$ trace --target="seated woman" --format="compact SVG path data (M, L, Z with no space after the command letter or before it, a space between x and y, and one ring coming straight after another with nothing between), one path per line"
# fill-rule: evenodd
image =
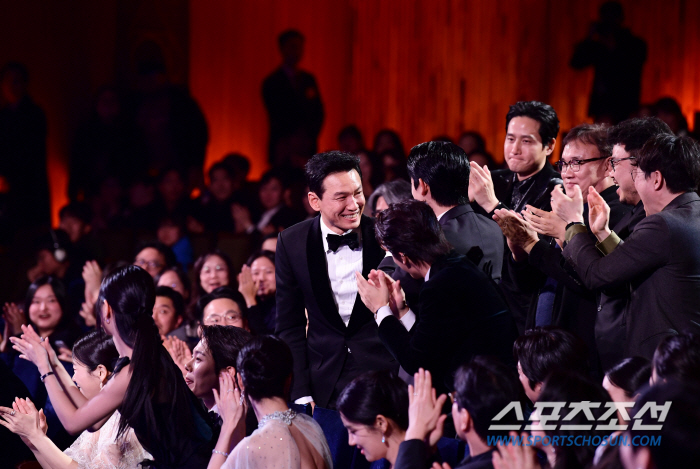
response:
M329 469L333 466L330 451L321 428L312 418L295 412L287 406L292 376L292 355L290 349L281 339L271 336L254 337L241 349L236 368L241 379L234 381L228 373L220 378L220 392L217 403L223 419L222 430L208 469L226 468L247 469L267 468L292 469L308 468ZM240 380L241 388L250 402L259 423L257 429L249 436L241 440L229 455L227 451L237 438L235 430L244 415L244 403L237 385Z
M240 293L228 287L220 287L199 299L197 303L197 310L203 326L217 325L233 326L249 330L246 314L247 310L245 306L245 301Z
M118 437L124 435L128 427L132 428L140 443L154 457L149 466L159 468L204 468L208 463L214 441L214 431L205 409L185 384L181 373L161 343L161 339L152 317L155 295L154 281L146 271L136 266L127 266L112 273L103 280L100 292L100 322L106 333L111 334L121 357L115 367L113 376L100 392L85 403L75 403L65 392L55 376L54 366L40 340L31 327L24 327L22 339L12 338L13 343L18 350L34 362L45 379L46 388L59 418L69 432L78 433L88 428L99 429L104 421L117 409L120 413Z
M67 369L72 373L71 354L70 350L74 343L81 333L79 326L70 320L66 313L66 297L64 287L61 281L54 277L41 277L31 284L27 291L24 307L24 311L28 312L29 324L38 332L39 336L48 341L58 352L59 359L63 361ZM44 408L49 424L49 437L60 446L66 447L73 441L72 437L63 429L40 378L42 374L34 363L23 359L13 350L9 350L1 355L14 374L19 377L28 389L34 401L39 408ZM10 341L15 340L10 336ZM18 325L24 322L24 318ZM13 304L12 308L17 309Z
M200 298L220 287L230 285L233 271L233 267L231 259L224 253L218 249L214 249L199 257L194 264L194 277L196 280L196 285L193 292L194 294L191 300L191 304L196 305Z
M371 462L384 458L393 466L397 457L399 446L404 440L408 424L408 416L409 398L405 382L387 372L370 371L359 376L344 388L337 400L337 408L340 413L343 424L348 431L350 445L358 447L367 460Z
M13 409L3 408L5 422L0 422L16 434L20 435L44 469L82 468L101 469L135 469L142 460L150 457L139 443L132 429L127 430L122 438L117 441L118 426L120 415L118 411L114 412L100 430L94 432L84 431L72 445L63 452L46 436L46 423L42 413L38 412L31 400L16 399L14 415ZM79 339L75 344L73 350L73 365L74 373L72 378L58 360L52 348L44 341L45 346L54 363L55 374L61 385L74 400L85 402L97 395L110 378L119 355L112 339L101 331L93 331Z
M276 298L275 253L270 251L259 251L251 255L238 277L238 290L244 297L248 311L247 316L251 331L255 334L274 334L276 318Z

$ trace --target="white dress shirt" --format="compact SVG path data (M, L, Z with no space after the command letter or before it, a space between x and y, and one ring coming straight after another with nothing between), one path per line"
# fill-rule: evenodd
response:
M341 246L336 252L329 250L327 238L328 234L338 235L327 227L322 217L320 223L323 245L326 256L328 274L334 299L340 316L346 326L349 324L350 318L356 299L358 291L357 282L355 275L356 271L362 272L363 266L362 245L361 234L359 228L357 231L359 243L359 247L353 250L346 245ZM345 234L352 232L354 230L348 230Z

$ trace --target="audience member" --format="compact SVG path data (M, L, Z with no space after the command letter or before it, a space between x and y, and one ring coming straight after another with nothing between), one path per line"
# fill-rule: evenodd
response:
M688 123L677 100L671 97L663 97L656 101L653 106L654 113L656 117L668 125L672 133L678 136L688 136L689 132Z
M297 413L288 407L289 388L293 370L293 360L291 350L281 339L270 336L252 338L239 352L236 370L241 380L234 379L229 373L223 374L218 395L217 406L223 420L221 433L209 466L215 469L245 468L253 469L274 467L287 468L301 467L313 469L329 469L333 466L330 451L321 427L310 417ZM236 426L242 421L245 410L241 395L242 389L258 420L258 428L249 436L237 442L240 433L235 432ZM232 452L228 449L236 443Z
M282 66L263 80L262 93L269 120L269 162L276 166L289 166L297 157L307 158L317 152L317 141L324 119L324 111L318 86L313 75L298 68L303 55L305 38L298 30L286 30L279 35L278 40L279 49L282 56Z
M338 148L340 151L352 154L359 155L359 153L365 149L363 137L361 132L357 126L352 124L342 128L338 134L337 138ZM364 167L363 172L364 174Z
M157 240L171 249L175 257L177 264L187 267L192 265L193 259L193 248L185 229L185 218L178 216L166 216L160 219L156 233Z
M85 430L72 445L63 452L45 433L47 425L43 410L38 411L35 405L29 398L23 399L17 398L12 409L0 407L5 422L0 422L15 433L19 434L44 469L69 467L88 468L104 468L111 467L128 468L135 467L143 460L151 457L143 448L130 428L118 439L119 411L114 411L104 425L99 429L93 432ZM47 346L47 350L53 362L56 376L67 393L75 401L83 403L95 397L106 384L113 373L119 355L112 338L99 331L93 331L80 338L73 347L73 375L71 376L56 358L54 350Z
M194 278L198 279L193 303L206 294L210 293L217 288L230 285L233 268L230 257L218 249L215 249L200 256L194 264Z
M396 151L397 155L405 156L404 146L398 133L390 129L381 129L375 136L372 149L374 154L381 155L388 151Z
M457 142L458 146L463 149L466 154L469 155L475 152L485 152L486 148L485 139L479 132L475 131L464 131L460 136Z
M409 182L402 179L389 182L379 185L366 202L370 211L370 215L375 218L382 211L386 209L392 204L411 199L412 195L411 186Z
M148 272L154 279L165 270L175 266L177 262L173 251L167 246L161 242L157 241L155 242L142 243L137 250L133 264L140 267Z
M251 330L256 335L274 334L276 322L276 301L275 252L262 250L252 254L238 276L238 290L244 297L247 309L247 316Z
M527 396L533 403L539 400L541 396L542 387L547 377L556 370L567 370L585 374L589 371L589 367L586 361L587 353L584 343L579 338L567 331L551 327L541 327L528 330L521 336L516 339L513 348L513 354L518 363L518 372L520 381Z
M172 335L184 341L188 339L182 326L185 316L185 304L182 295L168 286L157 286L155 293L156 297L153 309L153 318L156 325L162 338Z
M388 149L378 154L378 155L382 165L382 170L384 177L384 182L390 182L399 179L409 180L407 169L406 157L402 150L394 149Z
M549 105L535 101L517 103L511 106L506 117L506 136L504 144L504 155L508 169L498 170L491 174L489 170L472 163L469 183L469 198L473 201L472 206L477 213L486 214L489 219L493 218L494 211L499 208L509 208L518 213L522 212L527 205L546 211L551 210L550 201L550 194L553 188L562 183L560 176L548 162L548 158L553 152L559 130L559 119L554 109ZM514 279L506 259L502 272L500 285L521 334L526 328L528 314L534 293L521 291ZM511 253L507 251L505 257L510 259Z
M277 242L278 238L278 234L276 232L275 234L271 234L264 237L260 249L264 251L276 252Z
M404 440L408 426L409 412L409 399L405 382L386 371L372 371L361 374L350 382L339 395L337 405L343 424L348 431L348 445L357 447L369 462L386 459L393 469L399 449L399 446Z
M385 181L385 176L383 162L376 154L368 150L360 150L357 154L360 158L360 168L363 175L363 191L366 198L371 196L376 188Z
M230 232L236 229L234 220L231 211L231 205L234 200L234 174L229 165L223 162L218 162L211 166L208 173L209 179L209 184L204 194L195 201L195 206L192 223L187 227L192 231L197 233L226 231Z
M671 380L692 384L700 384L700 336L694 333L683 333L676 335L669 335L659 343L653 357L651 383L657 384Z
M294 359L294 377L291 394L297 404L313 403L325 407L333 407L340 392L354 378L365 371L396 368L396 362L380 342L372 313L358 298L354 270L362 271L364 276L378 266L385 254L375 237L373 220L363 215L365 200L362 190L362 175L359 166L359 157L340 152L329 152L315 155L306 166L309 205L321 215L300 223L282 232L279 237L275 259L276 266L277 334L290 346Z
M159 287L164 286L169 287L179 293L182 297L186 305L189 304L191 296L191 285L190 280L186 273L178 266L174 266L163 271L155 280L156 286Z
M242 295L238 292L229 287L220 287L201 297L197 302L197 306L198 316L201 324L206 326L215 325L233 326L249 330L245 301Z
M423 368L432 373L434 386L441 393L453 389L452 378L457 367L478 355L493 355L512 363L511 349L517 334L513 320L496 287L489 278L471 262L451 248L432 209L425 203L413 200L395 204L378 215L375 228L377 240L392 255L397 266L406 271L411 277L426 279L420 291L420 313L418 318L405 302L400 281L396 282L382 271L372 271L366 278L356 271L358 289L362 302L374 315L378 328L379 338L407 373L412 374Z
M579 235L588 232L583 225L582 197L578 196L571 199L562 194L554 193L567 213L566 222L570 224L566 234L568 242L563 252L565 258L572 263L586 286L593 289L615 287L630 281L632 288L628 310L635 313L627 315L625 356L639 355L649 358L660 341L669 330L689 332L697 331L699 308L697 278L700 252L696 248L695 240L700 232L700 199L696 193L700 179L700 146L689 138L662 134L646 142L637 159L638 168L632 171L632 177L647 214L624 243L609 229L609 207L594 189L589 189L588 197L590 228L598 240L599 249L606 255L601 257L594 241L588 236Z

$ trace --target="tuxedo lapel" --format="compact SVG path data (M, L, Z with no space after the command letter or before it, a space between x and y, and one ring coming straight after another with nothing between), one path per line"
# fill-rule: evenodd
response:
M377 269L381 261L385 256L385 252L381 247L376 240L374 225L374 221L368 217L362 216L361 226L362 242L363 269L362 274L366 279L372 269ZM348 335L353 333L369 320L373 319L373 314L365 307L358 292L353 308L348 328Z
M333 295L328 274L328 270L326 258L323 248L322 235L320 227L320 216L314 219L314 222L310 228L307 240L307 262L312 288L316 302L321 310L321 312L333 326L342 331L346 329L345 325L340 316Z

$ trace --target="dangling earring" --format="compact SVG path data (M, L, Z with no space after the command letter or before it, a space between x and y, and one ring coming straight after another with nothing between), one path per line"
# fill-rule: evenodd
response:
M107 319L105 319L105 321L108 325L110 322L110 321L107 317Z
M383 433L382 436L381 442L384 443L385 443L385 437Z

